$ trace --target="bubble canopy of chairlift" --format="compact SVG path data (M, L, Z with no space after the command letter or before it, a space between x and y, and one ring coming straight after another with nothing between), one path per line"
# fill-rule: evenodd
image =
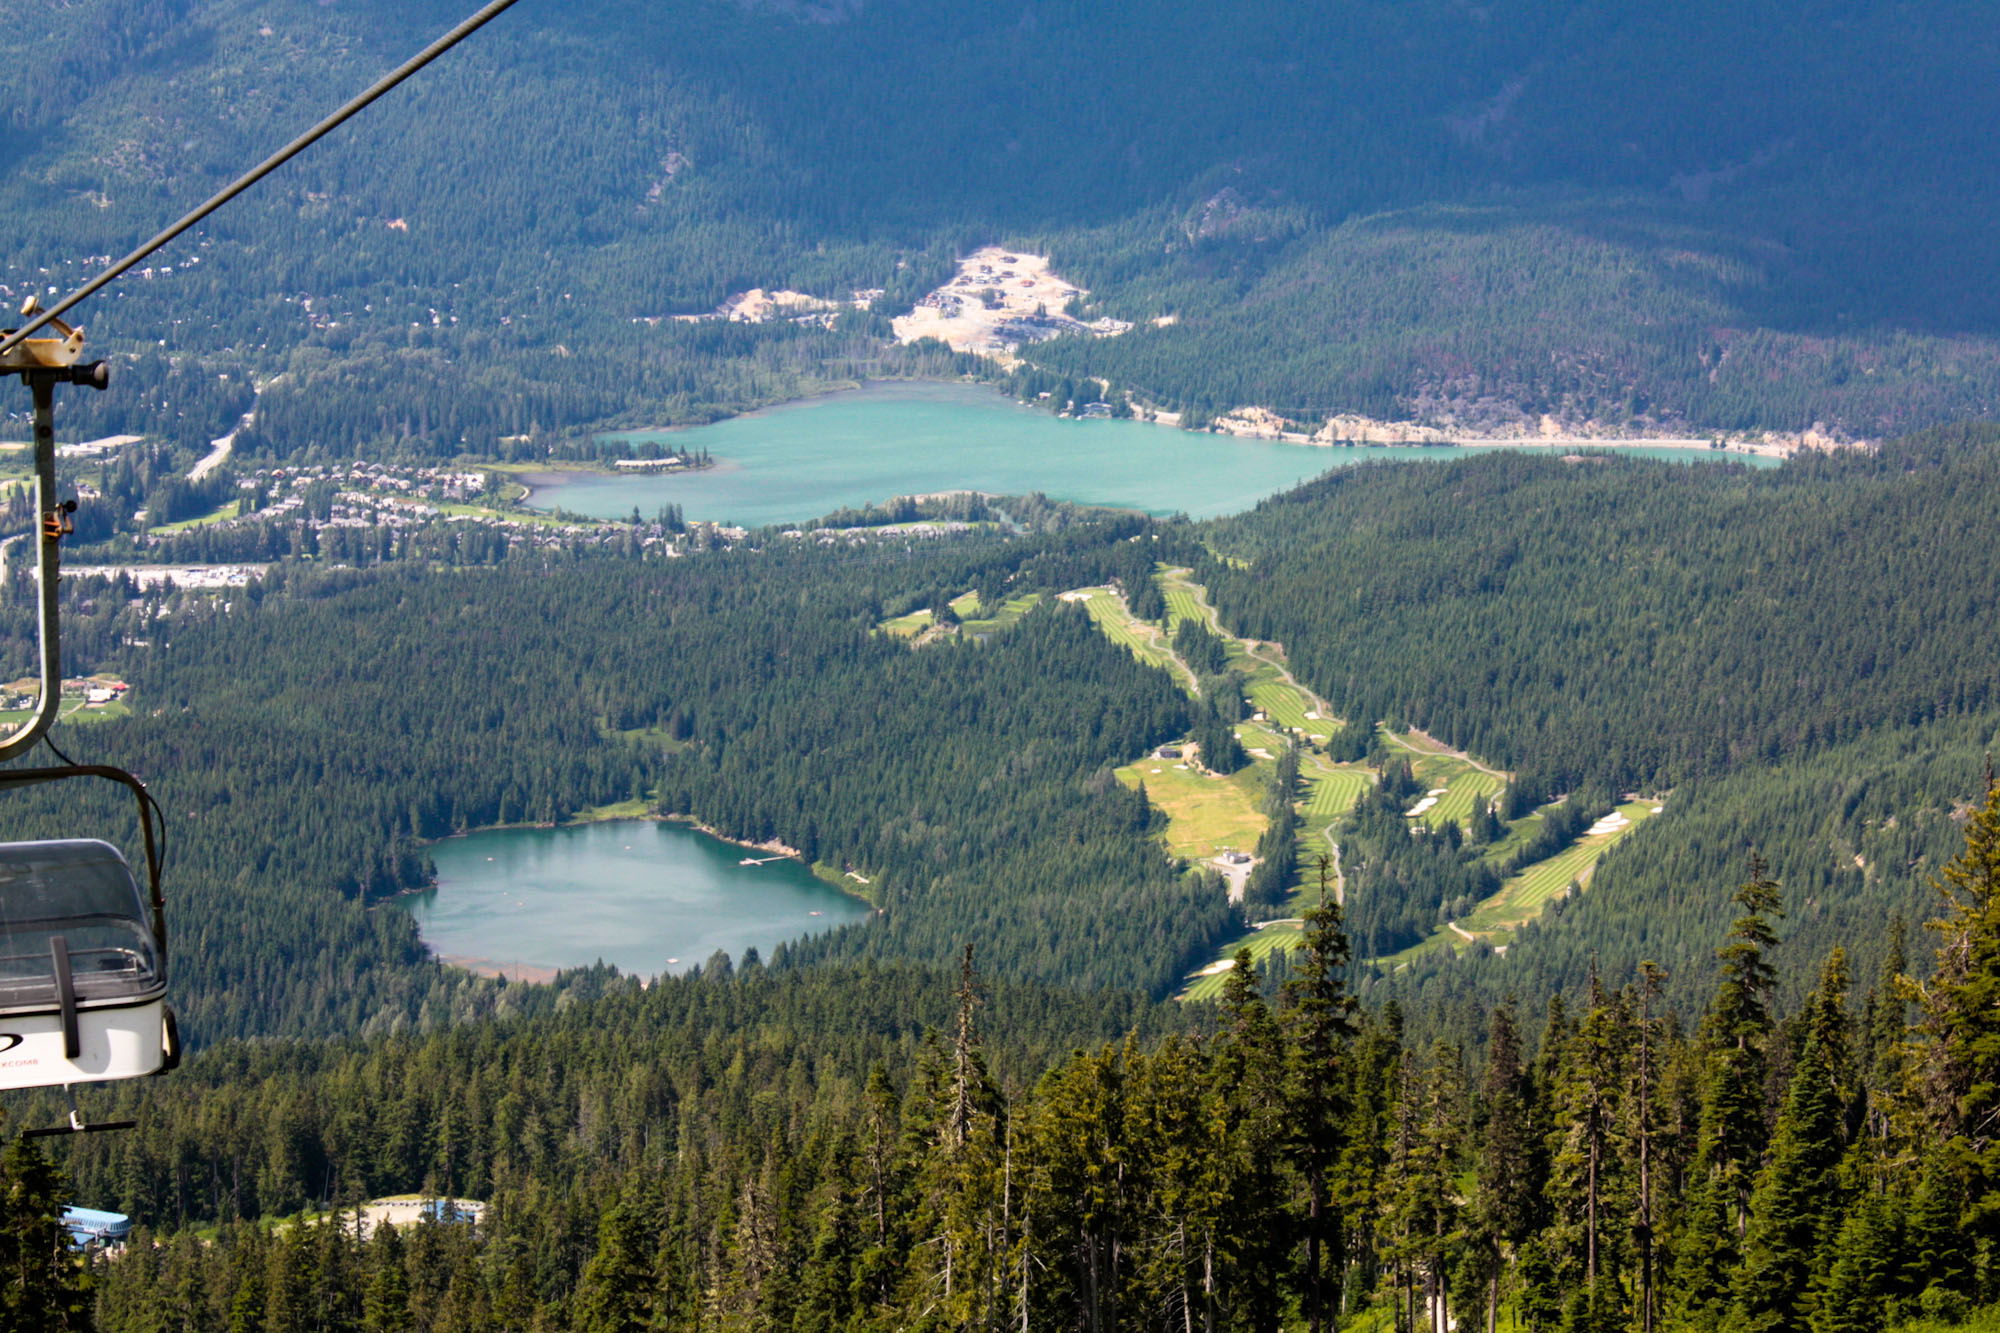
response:
M137 883L123 855L112 845L92 838L0 844L0 1017L44 1011L60 1002L54 941L61 940L68 957L76 1003L82 1009L139 1002L164 994L165 969Z
M0 1090L106 1081L141 1076L172 1067L178 1060L178 1040L166 1001L166 937L150 802L141 796L149 894L117 847L95 838L0 843ZM128 773L80 767L0 770L0 789L72 777L111 776L143 794L143 788Z

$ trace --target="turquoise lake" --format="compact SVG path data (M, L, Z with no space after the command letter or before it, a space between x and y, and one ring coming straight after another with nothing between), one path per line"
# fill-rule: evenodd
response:
M1129 421L1060 419L973 384L895 382L796 402L703 426L669 432L623 432L617 439L672 439L681 449L707 449L718 465L694 474L620 477L573 473L536 486L533 504L604 518L626 517L636 507L648 518L666 504L679 504L686 517L749 526L795 522L904 495L963 489L1003 494L1047 493L1051 498L1202 518L1247 510L1263 498L1338 467L1370 460L1458 459L1483 451L1443 447L1320 447L1247 440ZM1724 458L1758 464L1769 460L1689 449L1631 447L1618 452L1688 462Z
M639 977L689 971L719 949L738 959L752 946L767 958L776 945L868 916L868 905L817 880L804 865L787 858L743 866L742 860L768 856L709 836L683 824L638 819L564 827L497 829L446 840L428 849L437 869L437 887L397 901L414 916L423 939L441 958L460 965L525 977L603 961Z

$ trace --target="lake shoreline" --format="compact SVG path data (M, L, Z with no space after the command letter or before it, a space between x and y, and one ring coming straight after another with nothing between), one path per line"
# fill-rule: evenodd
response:
M829 390L696 427L676 428L673 446L720 459L717 467L677 475L604 477L546 469L521 477L535 486L527 504L606 519L672 506L689 522L745 529L797 526L839 509L878 506L896 497L954 491L1001 495L1041 494L1080 505L1203 518L1239 513L1336 468L1366 461L1449 461L1483 446L1520 448L1543 453L1588 449L1688 462L1728 458L1769 466L1778 460L1692 447L1687 436L1670 437L1672 443L1563 436L1504 441L1483 437L1472 447L1420 441L1330 447L1328 440L1251 438L1222 429L1188 430L1146 411L1127 418L1063 417L1017 400L985 381L873 380L858 388ZM635 430L602 435L606 443L664 438Z
M764 851L796 861L803 865L808 865L803 852L774 838L759 842L750 841L725 834L690 814L664 814L656 817L659 821L685 824L721 842L747 849Z
M1136 403L1132 415L1119 419L1195 435L1315 448L1450 448L1483 449L1538 448L1607 449L1647 448L1740 454L1783 459L1794 451L1782 444L1742 438L1743 432L1707 435L1477 434L1454 436L1443 428L1411 423L1369 422L1377 430L1413 430L1436 438L1352 438L1329 435L1324 427L1314 434L1274 429L1255 420L1259 415L1277 419L1264 408L1247 408L1220 415L1207 427L1189 429L1181 424L1181 413ZM722 422L752 419L804 405L901 386L946 386L990 389L994 397L1019 407L1040 411L1037 403L1011 397L998 386L977 378L941 379L904 377L872 379L827 388L702 422L662 426L636 426L601 432L597 438L632 435L667 436L705 428ZM577 468L576 475L605 475L608 468ZM1059 420L1090 420L1095 418L1048 414Z
M589 807L555 822L521 821L480 826L459 831L437 838L419 841L419 848L430 847L484 833L523 830L549 831L625 821L683 824L720 842L750 850L758 850L780 855L810 867L803 852L776 839L754 842L731 836L702 821L698 816L680 813L665 814L651 811L596 813L613 807ZM384 902L437 888L436 881L424 885L406 889L375 901Z
M413 917L423 949L440 965L489 979L536 985L552 984L561 973L605 962L642 981L697 969L718 949L737 956L754 947L767 953L785 941L872 917L879 910L855 884L844 883L832 868L809 864L800 851L775 838L756 841L728 836L695 816L633 809L634 801L578 810L560 822L518 822L464 830L423 844L433 850L484 835L525 835L536 848L522 863L498 844L477 845L444 858L429 882L379 900ZM608 910L682 922L651 936L658 956L632 951L637 938L609 916L578 932L570 920L579 909L585 916ZM746 926L764 910L766 884L792 905L767 921L790 933L766 939L755 926L736 936L714 933L714 912L743 915ZM640 835L633 824L678 825L707 848L689 861L670 834ZM754 871L774 861L788 862L809 877L802 883L791 868L770 882ZM606 861L596 846L623 843L624 858ZM805 884L834 898L796 903ZM551 881L543 876L550 865L571 867ZM590 841L544 840L565 833ZM659 851L648 851L652 835L663 839ZM470 865L498 857L503 865Z

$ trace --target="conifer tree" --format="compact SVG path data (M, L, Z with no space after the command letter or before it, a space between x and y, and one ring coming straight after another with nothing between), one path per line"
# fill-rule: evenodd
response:
M785 1173L780 1142L767 1143L758 1172L744 1175L737 1194L734 1221L714 1302L725 1330L749 1330L789 1322L789 1298L793 1276L787 1237L791 1216L785 1186Z
M856 1262L857 1299L866 1307L886 1305L896 1279L897 1248L891 1228L892 1202L900 1190L896 1146L901 1130L896 1094L885 1068L879 1061L870 1068L865 1089L861 1153L861 1252Z
M266 1267L263 1296L263 1328L271 1333L308 1326L312 1322L317 1276L311 1271L309 1242L302 1227L294 1226L270 1246L265 1255Z
M969 945L963 948L950 1053L929 1101L906 1119L906 1129L923 1136L914 1175L917 1207L910 1223L917 1228L919 1259L908 1275L918 1288L915 1308L929 1309L945 1328L971 1326L991 1318L1001 1305L1005 1249L1000 1216L1000 1098L987 1075L975 1017L982 999Z
M71 1245L60 1218L69 1201L69 1189L61 1173L42 1155L32 1139L15 1138L0 1157L0 1245L0 1329L8 1333L63 1333L92 1327L90 1297L92 1287L88 1266Z
M1388 1184L1383 1193L1386 1274L1383 1292L1391 1302L1395 1333L1416 1333L1418 1239L1421 1234L1422 1186L1418 1172L1421 1104L1420 1078L1415 1052L1403 1051L1397 1067L1393 1117L1388 1146Z
M1773 1134L1769 1160L1757 1179L1736 1287L1732 1324L1759 1333L1807 1333L1814 1307L1809 1295L1821 1271L1821 1254L1841 1209L1839 1169L1844 1150L1845 1108L1842 1081L1846 1037L1842 1004L1847 983L1844 952L1837 947L1828 959L1810 1007L1808 1033Z
M1202 1053L1195 1044L1170 1035L1149 1057L1135 1058L1129 1116L1142 1214L1151 1219L1135 1268L1136 1308L1159 1311L1168 1326L1186 1329L1214 1327L1221 1314L1223 1293L1239 1279L1224 1233L1234 1180L1219 1095L1206 1078Z
M1342 1305L1340 1288L1345 1249L1341 1215L1334 1198L1334 1177L1348 1129L1348 1046L1354 1034L1354 1002L1346 990L1345 970L1350 959L1350 945L1342 928L1340 904L1328 893L1329 862L1320 858L1320 901L1305 912L1303 945L1294 950L1293 973L1285 988L1289 1087L1293 1139L1290 1153L1301 1181L1302 1308L1312 1333L1331 1327Z
M1247 948L1238 950L1223 987L1221 1030L1212 1046L1210 1067L1220 1134L1228 1146L1227 1165L1233 1184L1222 1213L1220 1242L1230 1282L1219 1284L1224 1326L1260 1330L1276 1327L1283 1301L1283 1286L1292 1234L1281 1167L1289 1134L1285 1047L1278 1025L1259 991L1255 965Z
M405 1248L396 1227L384 1221L377 1227L368 1250L368 1265L371 1271L363 1297L362 1333L393 1333L406 1327L410 1316L408 1275L405 1269Z
M1538 1211L1539 1226L1521 1245L1516 1257L1515 1272L1517 1318L1537 1333L1557 1325L1563 1292L1567 1289L1563 1268L1567 1253L1546 1225L1545 1208ZM1546 1182L1548 1146L1556 1135L1556 1121L1552 1103L1554 1089L1559 1085L1568 1053L1571 1028L1567 1008L1559 992L1549 996L1541 1040L1530 1071L1530 1085L1536 1092L1527 1116L1531 1144Z
M1967 1183L1955 1173L1949 1155L1936 1152L1925 1162L1921 1178L1906 1214L1901 1288L1930 1310L1946 1310L1963 1302L1972 1285L1977 1242L1960 1227L1968 1199Z
M2000 786L1989 776L1985 802L1967 821L1964 850L1942 873L1939 887L1945 899L1946 915L1930 924L1939 937L1934 975L1919 991L1922 1033L1928 1042L1922 1097L1934 1140L1929 1152L1937 1175L1950 1176L1963 1192L1965 1210L1960 1222L1968 1242L1989 1247L2000 1242Z
M1770 1003L1776 973L1765 955L1777 942L1768 918L1779 913L1780 892L1760 856L1752 855L1748 878L1733 897L1743 914L1733 922L1728 940L1717 952L1722 977L1701 1029L1709 1065L1696 1167L1718 1183L1734 1232L1740 1237L1745 1227L1754 1171L1765 1144L1764 1093L1767 1043L1772 1026Z
M1631 1089L1626 1136L1633 1148L1635 1173L1631 1232L1637 1251L1638 1274L1636 1299L1641 1333L1653 1333L1657 1317L1656 1269L1659 1204L1663 1196L1660 1146L1662 1137L1659 1093L1662 1034L1655 1008L1667 974L1649 959L1641 963L1637 990Z
M1022 1147L1030 1212L1031 1246L1022 1260L1033 1288L1023 1321L1032 1329L1063 1321L1098 1330L1118 1327L1131 1257L1127 1230L1130 1205L1124 1126L1128 1089L1118 1047L1109 1045L1077 1056L1045 1077L1036 1089Z
M1678 1209L1672 1244L1673 1257L1666 1302L1668 1328L1706 1331L1721 1328L1731 1294L1730 1281L1736 1262L1737 1249L1726 1191L1714 1175L1697 1172L1691 1179Z
M1906 924L1900 915L1892 918L1888 944L1879 978L1865 1000L1859 1026L1857 1055L1862 1077L1864 1145L1877 1160L1894 1156L1914 1142L1920 1116L1912 1095L1918 1090L1910 1068L1912 1037L1907 1015L1909 991Z
M1522 1062L1521 1039L1511 1004L1502 1004L1493 1010L1487 1045L1487 1063L1480 1082L1479 1101L1485 1117L1477 1161L1472 1211L1480 1241L1487 1250L1484 1266L1487 1278L1485 1325L1488 1333L1497 1331L1503 1270L1509 1255L1532 1231L1543 1184L1530 1121L1531 1086Z
M1376 1014L1364 1012L1360 1029L1350 1046L1349 1136L1335 1178L1335 1199L1347 1221L1347 1260L1352 1277L1342 1291L1366 1292L1377 1283L1388 1248L1381 1221L1389 1210L1394 1177L1388 1151L1401 1108L1402 1024L1400 1008L1392 1001Z
M625 1194L607 1212L601 1224L595 1252L581 1274L576 1299L577 1327L585 1333L638 1333L652 1323L657 1285L654 1278L662 1204L652 1174L640 1171Z
M1890 1194L1871 1194L1856 1200L1839 1227L1828 1252L1826 1276L1817 1292L1811 1327L1815 1333L1880 1333L1889 1318L1890 1303L1901 1290L1901 1262L1905 1246L1902 1199Z
M1452 1316L1454 1295L1449 1284L1463 1241L1463 1209L1457 1181L1463 1132L1463 1083L1459 1052L1441 1041L1434 1045L1418 1086L1421 1096L1416 1131L1407 1168L1403 1225L1417 1281L1426 1327L1433 1333L1445 1333L1459 1321Z
M1764 954L1777 942L1767 917L1777 912L1781 897L1761 858L1752 854L1748 877L1732 897L1741 911L1718 953L1721 977L1700 1028L1701 1102L1694 1161L1684 1191L1673 1239L1671 1322L1693 1329L1716 1328L1728 1309L1757 1167L1766 1140L1764 1114L1766 1047L1772 1026L1769 1001L1776 977Z
M1624 1102L1632 1037L1630 1015L1623 996L1609 995L1593 972L1589 1005L1571 1037L1559 1079L1549 1091L1557 1126L1550 1139L1549 1194L1553 1209L1552 1238L1561 1249L1569 1294L1564 1320L1572 1330L1610 1328L1622 1322L1622 1298L1618 1284L1620 1239L1614 1219L1625 1214L1620 1198L1626 1184L1621 1167L1628 1151Z
M867 1238L862 1217L855 1206L851 1145L843 1142L830 1149L825 1176L809 1203L807 1220L812 1230L809 1253L799 1278L798 1333L834 1333L851 1325L858 1311L859 1257Z

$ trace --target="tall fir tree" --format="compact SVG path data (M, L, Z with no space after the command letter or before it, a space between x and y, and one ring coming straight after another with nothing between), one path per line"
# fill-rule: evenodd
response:
M608 1209L600 1225L596 1249L580 1277L576 1298L577 1328L587 1333L639 1333L650 1326L655 1315L657 1288L655 1269L662 1223L662 1203L655 1176L650 1171L637 1172L624 1194Z
M1220 1288L1224 1327L1263 1331L1277 1328L1282 1311L1292 1231L1283 1166L1290 1131L1284 1038L1259 989L1255 965L1247 949L1238 950L1223 988L1221 1029L1211 1048L1211 1076L1234 1184L1224 1214L1222 1241L1227 1268L1237 1277L1234 1285Z
M89 1265L70 1243L60 1218L70 1198L67 1182L30 1139L15 1138L0 1157L0 1291L0 1333L65 1333L92 1328Z
M1769 918L1780 913L1780 892L1761 857L1752 855L1749 876L1733 897L1742 914L1733 921L1728 940L1717 951L1721 977L1701 1031L1709 1058L1698 1166L1717 1180L1731 1212L1732 1227L1740 1237L1745 1223L1754 1170L1765 1145L1765 1084L1767 1045L1773 1024L1770 1006L1776 973L1767 955L1778 942Z
M1532 1135L1531 1109L1532 1087L1522 1060L1521 1038L1511 1002L1495 1007L1489 1025L1486 1066L1479 1085L1479 1102L1484 1118L1475 1171L1472 1211L1476 1233L1485 1251L1485 1327L1488 1333L1496 1333L1502 1297L1502 1281L1509 1258L1535 1228L1543 1186L1540 1154Z
M1938 937L1934 974L1919 992L1922 1034L1928 1041L1921 1094L1931 1131L1929 1153L1940 1174L1955 1180L1965 1202L1959 1225L1968 1243L1989 1250L2000 1245L2000 786L1989 776L1985 800L1967 821L1964 851L1943 870L1939 886L1945 900L1945 916L1929 924Z
M1825 1275L1821 1260L1843 1206L1839 1167L1844 1153L1846 1133L1844 1070L1846 1051L1844 999L1847 983L1844 951L1836 948L1828 959L1810 1007L1807 1036L1773 1134L1769 1159L1758 1176L1737 1279L1732 1324L1755 1333L1808 1333L1815 1304L1811 1293Z
M1625 1104L1633 1033L1627 997L1607 993L1593 970L1589 1002L1572 1035L1559 1080L1549 1091L1558 1127L1550 1139L1549 1194L1553 1210L1550 1232L1564 1256L1562 1266L1568 1275L1565 1326L1580 1333L1623 1326L1623 1300L1620 1280L1623 1240L1617 1220L1629 1212L1623 1205L1629 1149Z
M1640 1333L1653 1333L1658 1317L1657 1284L1658 1237L1660 1204L1664 1195L1662 1162L1663 1118L1660 1093L1664 1036L1657 1007L1667 974L1648 959L1640 964L1640 976L1635 992L1634 1045L1625 1137L1632 1147L1634 1171L1631 1228L1637 1266L1635 1299Z
M1337 899L1328 891L1329 862L1321 857L1319 901L1305 912L1302 944L1293 951L1292 975L1284 987L1292 1132L1291 1155L1301 1183L1301 1301L1307 1326L1314 1333L1331 1328L1342 1306L1341 1285L1345 1256L1343 1219L1335 1198L1335 1176L1349 1128L1349 1046L1354 1033L1354 1002L1345 985L1350 949Z

